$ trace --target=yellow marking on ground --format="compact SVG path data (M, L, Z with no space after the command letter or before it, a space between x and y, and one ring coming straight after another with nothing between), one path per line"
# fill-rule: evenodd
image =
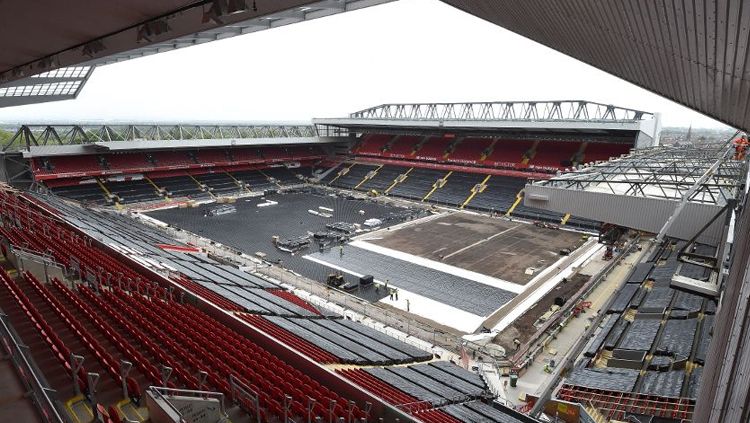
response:
M86 410L89 415L93 418L94 416L93 412L86 402L83 395L76 395L65 402L65 407L69 414L76 423L87 423L82 421L78 418L78 414L74 411L74 406L80 403L82 407Z
M96 180L96 181L101 190L106 194L111 197L112 195L111 193L99 178L98 177L94 179Z
M384 191L385 194L388 194L399 182L398 177L397 177L389 188ZM414 168L409 168L403 175L406 177L402 180L406 180L408 176L408 175L413 169Z
M473 188L472 186L470 195L467 198L462 204L461 206L462 210L466 205L468 205L473 198L481 191L477 192L479 191L474 190L474 186ZM491 175L487 175L481 183L481 185L486 185L487 181L491 178Z
M453 173L453 171L449 171L444 177L437 181L433 184L433 188L423 197L421 201L425 201L438 189L440 185L440 181L447 181L448 177Z
M198 186L202 191L203 189L203 187L201 183L196 178L189 174L188 173L188 177L194 181ZM206 189L206 191L211 197L215 199L216 197L210 190Z
M517 194L515 202L512 205L508 210L505 215L506 216L510 216L517 206L519 205L523 198L523 191L519 191L519 193Z
M144 175L144 179L150 184L158 191L160 192L161 190L161 188L156 185L150 178Z
M377 172L385 165L379 165L374 171L374 172L370 178L368 178L369 172L363 178L354 188L354 189L358 189L363 183L370 179L371 179L377 175Z
M423 146L429 139L430 138L425 136L415 145L411 153L410 152L410 156L415 156L416 154Z
M343 173L342 174L343 169L339 170L339 171L334 179L332 179L329 183L329 185L336 181L337 179L347 173L356 163L352 163L347 169L346 167L347 172Z
M571 215L570 213L566 213L561 220L560 224L563 225L565 225L568 221L570 219Z
M521 163L525 165L529 163L530 160L536 156L538 146L540 141L536 140L533 144L530 150L530 153L528 157L522 157Z
M576 157L580 156L581 161L580 162L574 161L576 160L571 160L575 166L576 165L586 162L585 161L585 151L588 145L588 142L583 142L581 146L577 152L571 159L573 159Z
M487 157L493 153L494 149L495 146L499 139L495 138L490 145L486 151L486 152L483 151L480 157L480 161L484 161Z
M226 171L223 172L232 179L238 187L242 188L243 187L242 183L238 180L230 173Z
M270 176L268 175L260 169L258 169L259 173L260 173L266 177L266 178L270 180ZM283 187L277 182L274 183L279 187Z
M140 422L144 422L148 419L148 415L144 416L139 410L140 409L131 403L130 399L123 399L116 404L116 408L120 413L123 417L130 418L130 414L125 411L125 408L129 406L133 413L137 415Z
M100 179L100 178L96 177L95 179L97 183L100 188L108 197L108 198L112 198L114 197L112 194ZM116 208L121 210L124 206L120 205L118 201L115 201L115 206Z

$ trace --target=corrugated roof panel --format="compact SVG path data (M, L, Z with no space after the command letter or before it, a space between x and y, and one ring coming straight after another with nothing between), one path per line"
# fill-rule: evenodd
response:
M570 0L563 2L551 2L544 0L442 0L446 3L515 32L724 122L745 130L750 128L750 2L739 0L654 1L650 0Z

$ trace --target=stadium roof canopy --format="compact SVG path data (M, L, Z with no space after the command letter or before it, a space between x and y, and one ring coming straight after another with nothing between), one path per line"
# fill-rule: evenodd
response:
M459 131L473 134L505 132L521 133L525 135L552 133L559 136L567 133L578 136L582 134L600 135L635 134L640 133L639 146L652 145L660 130L659 118L647 112L581 100L556 100L552 101L513 101L489 102L386 104L355 112L344 118L322 118L312 119L319 133L327 135L345 135L349 132L368 131L431 131L444 132Z
M750 38L749 34L750 10L745 0L701 0L667 3L642 0L576 0L550 3L546 0L442 0L448 4L513 31L743 130L750 130ZM383 3L391 0L248 0L246 10L228 11L226 0L172 0L166 1L132 0L125 2L94 2L82 0L51 1L5 0L0 18L0 84L63 67L106 64L280 26ZM23 43L6 34L24 34Z
M208 124L128 123L102 125L98 123L79 123L77 124L34 124L22 125L10 139L0 147L0 152L24 150L24 156L83 154L99 152L106 150L121 150L243 146L298 143L318 143L332 141L327 138L317 138L312 125L296 124L228 124L212 125Z
M14 106L51 101L72 99L77 97L93 71L94 66L76 66L56 69L0 85L0 107L9 106Z
M630 154L614 160L583 167L572 172L559 175L545 181L541 181L525 186L524 205L565 213L658 234L664 224L674 212L683 197L687 195L687 204L666 235L679 239L690 240L717 215L729 213L742 193L741 187L745 184L743 162L732 160L732 146L681 146L659 147L637 150ZM697 241L714 245L718 245L725 230L726 219L716 218L699 237ZM712 168L721 158L721 165Z
M446 3L559 51L740 129L750 130L750 11L746 0L653 1L649 0L572 0L551 2L547 0L442 0Z
M226 0L129 0L124 2L73 0L4 0L0 17L0 107L74 98L83 86L93 67L163 52L299 22L388 2L393 0L246 0L244 7L234 10L237 4ZM59 84L34 87L35 81L29 77L58 69L86 66L87 76L77 81L63 81ZM23 43L14 37L9 34L23 34Z

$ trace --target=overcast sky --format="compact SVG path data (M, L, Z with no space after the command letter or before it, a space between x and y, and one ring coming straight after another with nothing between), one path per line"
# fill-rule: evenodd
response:
M40 122L45 121L276 121L308 121L314 117L337 117L378 104L401 102L451 102L470 101L582 99L662 113L665 126L718 127L720 123L541 45L434 0L402 0L392 3L156 55L98 68L76 100L38 105L0 109L0 121Z

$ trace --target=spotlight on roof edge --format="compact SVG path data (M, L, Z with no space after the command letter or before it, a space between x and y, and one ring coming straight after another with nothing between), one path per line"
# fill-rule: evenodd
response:
M169 32L171 29L166 21L167 20L155 20L157 21L148 22L144 24L139 28L137 36L137 42L147 41L148 42L152 42L153 37Z
M94 57L98 53L106 49L103 43L99 40L94 40L84 45L82 50L82 54L89 57Z
M214 0L208 10L204 12L202 22L205 23L212 21L218 24L223 24L222 17L246 12L250 9L247 5L246 0ZM255 0L253 2L252 10L257 12L257 6Z

